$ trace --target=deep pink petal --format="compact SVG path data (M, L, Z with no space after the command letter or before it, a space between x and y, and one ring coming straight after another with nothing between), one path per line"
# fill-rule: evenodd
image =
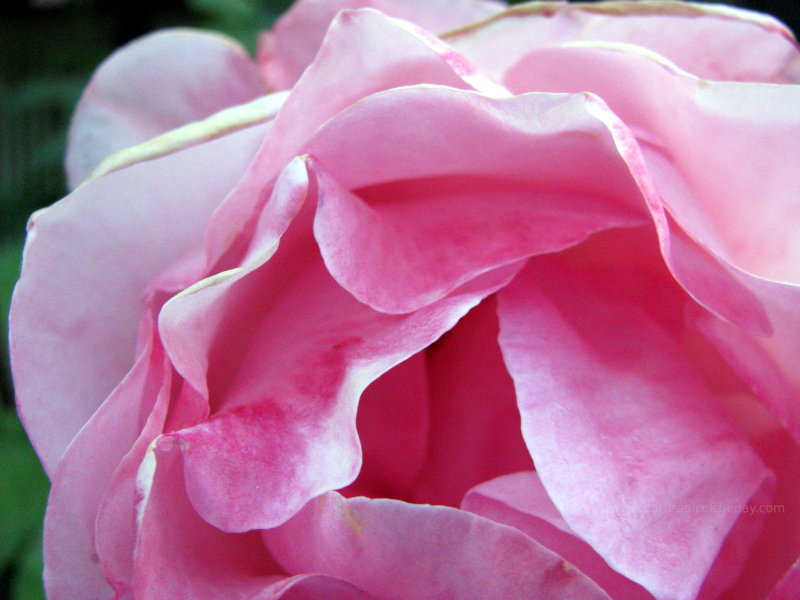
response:
M512 381L505 367L497 342L498 326L494 298L488 298L472 310L426 352L430 394L430 436L427 458L412 495L414 502L458 506L465 492L478 483L502 474L531 468L531 459L523 441Z
M71 439L134 363L137 329L149 284L162 272L202 251L203 232L211 212L233 187L249 162L269 125L259 125L116 171L80 187L64 200L34 214L30 220L21 276L14 293L10 317L11 356L19 413L46 470L51 474ZM174 274L184 287L198 276L191 268L183 267Z
M54 600L78 598L95 599L107 598L111 592L100 564L95 544L95 519L103 495L119 462L129 450L139 434L141 415L149 413L164 376L163 352L157 342L151 342L144 350L129 373L95 413L70 446L54 475L44 526L44 581L48 596ZM130 545L127 549L131 553L134 547Z
M370 94L397 87L429 83L459 88L474 89L493 95L509 94L505 89L481 76L467 60L429 33L371 10L344 11L333 21L318 55L292 90L276 120L274 126L245 177L236 190L214 215L208 228L209 268L226 253L259 208L260 195L266 183L276 176L293 157L303 153L302 145L324 122ZM348 131L344 140L354 140L352 132Z
M609 594L613 598L628 600L653 600L653 596L643 588L615 571L585 542L571 530L548 496L535 471L526 471L500 477L481 484L469 491L463 500L461 508L503 524L513 526L576 566Z
M300 0L276 22L272 29L259 38L258 61L272 89L289 89L295 84L307 66L312 63L331 22L339 11L343 9L374 8L391 17L402 18L433 32L441 32L482 19L498 12L505 6L499 2L479 0Z
M318 572L340 577L385 600L414 598L421 600L438 598L483 599L487 598L576 600L607 599L606 595L584 575L562 559L518 531L466 512L446 507L408 504L394 500L344 499L334 491L312 501L295 517L279 528L262 532L267 545L280 564L290 573Z
M745 504L771 476L743 436L727 421L713 397L682 354L672 334L640 308L635 296L609 285L602 270L580 270L558 259L537 258L499 295L500 345L516 387L525 439L545 488L572 530L589 543L612 567L643 586L657 598L695 598L737 514L711 510L712 505ZM689 506L693 512L671 508Z
M770 16L722 5L669 2L610 2L599 3L537 3L513 8L483 23L442 37L477 63L486 73L499 81L518 58L533 50L579 41L635 44L661 54L685 70L707 79L783 83L800 81L800 52L792 34L787 27Z
M175 445L169 439L161 439L151 446L139 472L138 489L140 497L136 518L138 532L135 559L134 597L138 600L161 600L165 599L206 600L222 598L249 600L256 597L275 580L269 576L281 573L265 549L258 533L230 534L216 529L201 519L195 512L186 495L181 457Z
M371 96L324 125L304 147L320 165L346 188L338 188L322 178L315 233L330 273L361 301L384 312L403 313L419 308L483 272L533 254L558 250L578 243L597 230L644 223L645 203L605 124L590 111L595 100L581 95L526 95L505 99L493 99L470 92L437 87L408 87ZM436 130L436 137L421 133Z
M217 34L181 29L155 33L139 39L118 50L102 63L93 76L75 111L70 128L66 164L70 188L76 188L106 156L193 121L203 119L222 109L252 100L267 92L257 67L249 58L246 50L235 41Z
M431 420L431 405L425 352L421 352L396 366L371 383L363 393L359 401L356 425L363 456L362 466L356 481L341 492L346 496L363 495L369 497L385 497L408 500L411 489L428 457Z
M766 600L792 600L796 598L800 595L800 557L785 574L784 576L773 589Z

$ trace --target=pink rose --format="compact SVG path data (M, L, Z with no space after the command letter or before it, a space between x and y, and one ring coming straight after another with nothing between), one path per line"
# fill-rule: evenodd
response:
M302 0L262 38L257 62L221 36L189 31L156 33L119 50L99 68L76 110L67 160L72 194L31 217L22 273L11 307L11 351L20 414L53 484L45 522L45 582L49 599L580 599L800 599L800 85L800 52L790 32L770 17L724 7L658 2L577 5L536 3L507 10L491 2Z

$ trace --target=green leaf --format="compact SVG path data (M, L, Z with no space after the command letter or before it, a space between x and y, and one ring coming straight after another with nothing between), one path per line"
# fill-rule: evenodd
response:
M5 408L0 411L0 462L3 466L3 473L0 479L0 536L4 543L0 545L0 568L5 569L27 546L39 533L46 503L49 482L33 450L13 409Z

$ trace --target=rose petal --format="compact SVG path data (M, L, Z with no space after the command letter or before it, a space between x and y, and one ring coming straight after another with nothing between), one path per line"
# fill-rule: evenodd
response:
M709 310L747 331L739 331L721 322L704 326L704 331L793 435L800 440L799 410L800 372L793 366L800 349L800 331L794 309L800 301L800 238L793 233L800 225L796 199L799 192L793 165L800 163L800 117L792 108L800 102L800 87L710 82L695 79L656 57L631 48L590 46L552 49L531 54L510 71L506 83L515 91L531 89L589 89L600 94L637 137L648 169L669 214L659 225L665 256L672 270L684 287Z
M165 346L175 366L198 390L207 389L213 415L208 421L167 436L179 443L184 459L188 494L199 513L210 523L228 532L277 526L297 511L311 496L352 483L361 465L355 422L358 397L372 380L433 342L484 297L506 284L519 268L515 265L488 274L419 312L404 316L385 315L358 302L329 277L311 232L315 198L309 198L281 239L277 252L266 262L254 261L233 273L214 276L172 299L162 310L159 323ZM265 215L273 209L272 199L265 206ZM319 175L315 173L316 187L321 187Z
M497 343L498 329L495 300L490 297L473 309L427 351L431 420L428 452L423 469L415 485L412 498L414 502L458 506L465 492L478 483L502 474L531 468L531 459L523 440L512 380L508 374Z
M286 578L273 584L256 596L253 600L310 600L322 598L326 600L376 600L374 596L370 595L351 584L338 578L321 575L300 575Z
M143 37L123 47L106 59L94 74L75 111L70 128L66 164L70 189L77 187L106 156L187 123L205 118L222 109L251 100L267 92L257 67L249 58L246 50L235 41L221 35L189 30L167 30Z
M153 443L139 471L138 488L140 499L136 515L138 534L135 553L135 598L143 600L162 600L166 598L200 600L224 598L243 599L257 598L262 590L275 581L268 576L281 573L264 547L258 533L230 534L217 530L201 519L194 511L186 495L181 458L173 441L162 438Z
M335 0L300 0L274 24L271 30L259 37L258 61L264 74L272 89L289 89L295 84L307 66L312 63L332 20L341 9L374 8L389 16L405 19L433 32L444 31L482 19L498 12L504 8L504 3L481 0ZM388 37L385 42L392 42Z
M506 90L477 73L470 63L432 35L411 25L385 16L373 10L344 11L332 22L319 53L292 91L276 120L274 126L243 181L213 216L208 228L209 268L225 254L259 209L260 195L265 185L295 156L303 153L302 145L324 122L368 95L395 87L431 83L460 88L474 88L491 95L508 95ZM353 139L351 131L344 139Z
M800 224L796 200L799 188L791 167L800 161L800 116L794 108L800 101L800 87L703 81L680 71L662 59L633 47L591 45L550 49L529 54L509 70L504 81L515 93L531 91L590 91L598 94L638 138L648 167L671 216L693 238L733 264L758 276L783 281L800 282L800 241L792 233Z
M613 568L640 584L657 598L694 599L737 515L709 509L714 505L745 504L771 475L743 437L728 422L667 331L639 307L635 296L608 286L602 270L582 272L555 258L530 259L528 267L499 295L500 345L516 387L525 439L545 488L572 530L589 543Z
M252 157L269 124L251 127L153 160L142 162L109 174L79 188L65 199L31 216L21 276L15 290L10 313L10 349L19 413L47 472L52 474L67 444L134 363L137 327L149 284L158 275L199 248L210 213L234 185ZM184 268L179 275L197 276Z
M449 293L452 289L483 272L533 254L559 250L579 242L598 229L643 224L645 203L606 126L588 110L594 99L581 95L526 95L505 99L492 99L475 93L444 88L416 86L375 94L326 123L304 147L346 190L321 181L321 202L315 222L315 233L330 273L358 299L383 312L407 313ZM422 134L435 129L437 136ZM592 170L580 166L591 163ZM347 135L357 130L360 136Z
M791 31L771 16L727 6L670 2L610 2L596 3L535 3L513 8L488 20L443 36L445 40L476 63L485 72L496 80L502 80L506 72L520 57L533 50L578 41L625 43L639 45L662 55L689 72L708 79L783 83L800 81L800 53Z
M267 546L282 566L290 573L317 572L340 577L385 600L415 598L422 600L445 597L465 599L506 598L530 598L533 592L541 600L552 598L557 600L609 598L579 571L520 532L466 512L446 507L408 504L394 500L344 499L334 491L312 501L295 517L279 528L263 532Z
M800 594L800 558L797 560L773 589L766 600L792 600Z
M483 483L470 490L464 497L461 508L503 524L513 526L576 566L613 598L623 598L627 600L653 600L653 596L643 588L615 571L585 542L571 530L548 496L536 472L527 471L503 476Z
M102 496L117 465L133 444L139 434L140 416L150 411L164 376L163 351L157 341L148 344L129 373L95 413L70 446L54 475L44 526L44 581L48 596L55 600L77 598L96 599L109 597L111 590L106 582L96 551L94 529L95 518Z
M431 410L425 352L421 352L396 366L371 383L362 394L359 402L356 425L363 455L363 462L357 480L341 492L346 496L387 497L408 500L411 487L417 479L428 456L430 432Z

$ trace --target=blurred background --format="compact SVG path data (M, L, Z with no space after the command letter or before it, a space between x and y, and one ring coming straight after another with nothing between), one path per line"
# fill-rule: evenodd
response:
M0 338L0 502L0 600L42 600L41 525L49 484L16 417L6 343L9 299L18 274L26 220L32 211L55 202L66 193L62 162L69 117L94 68L117 47L154 29L172 26L206 27L232 35L253 52L258 32L266 28L291 4L291 0L0 0ZM736 1L729 4L773 14L796 32L800 31L800 4L794 0L778 1Z

